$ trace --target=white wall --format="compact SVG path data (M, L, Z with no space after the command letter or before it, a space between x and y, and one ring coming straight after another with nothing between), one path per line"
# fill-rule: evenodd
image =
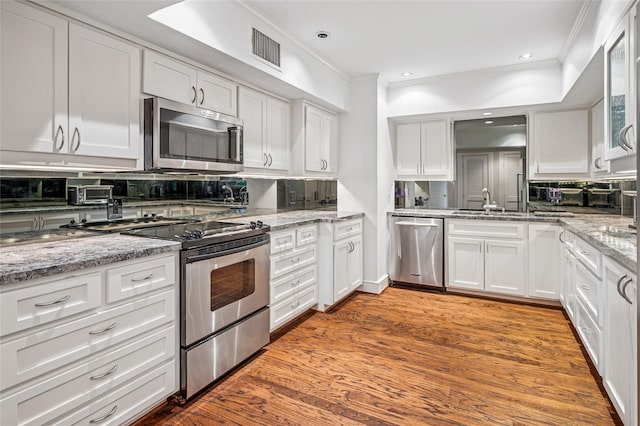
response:
M211 8L208 1L188 0L165 8L151 14L153 19L255 68L269 75L284 81L320 99L337 109L348 110L348 79L315 56L291 41L276 28L238 2L216 2L216 8ZM281 69L277 70L252 55L251 50L251 30L253 26L281 44Z
M499 148L510 147L526 147L526 126L520 126L516 127L508 126L488 126L485 128L476 127L460 128L456 128L455 133L455 141L457 149Z

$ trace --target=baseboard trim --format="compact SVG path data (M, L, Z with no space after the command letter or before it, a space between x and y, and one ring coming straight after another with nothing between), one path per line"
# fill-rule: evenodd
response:
M369 281L365 280L362 285L358 289L359 291L367 293L378 294L382 293L389 285L389 278L388 274L386 274L376 281Z

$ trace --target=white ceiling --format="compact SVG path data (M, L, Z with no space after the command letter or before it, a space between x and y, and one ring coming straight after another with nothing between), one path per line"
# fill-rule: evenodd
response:
M407 79L400 73L413 72L412 79L523 63L517 58L524 52L533 52L535 61L559 58L582 6L586 0L343 0L239 0L276 25L294 40L303 45L340 71L350 77L379 73L390 82ZM170 46L173 38L177 44L179 35L167 32L166 28L148 19L146 15L179 0L53 0L53 2L139 37ZM319 40L314 34L320 30L331 32L331 38ZM235 0L206 0L213 9L218 2ZM47 1L39 0L45 6Z
M579 0L503 0L499 1L473 0L351 0L347 1L325 0L245 0L244 3L278 26L286 33L350 77L379 73L390 82L407 79L400 73L413 72L412 79L523 63L518 57L525 52L532 52L535 61L558 59L585 1ZM323 40L316 38L315 33L321 30L328 31L332 37Z

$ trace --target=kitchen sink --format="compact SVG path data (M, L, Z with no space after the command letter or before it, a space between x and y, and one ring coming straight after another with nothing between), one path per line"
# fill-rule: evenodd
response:
M523 216L527 213L508 211L503 212L499 210L497 211L492 211L488 213L483 210L454 210L451 214L460 215L486 216Z

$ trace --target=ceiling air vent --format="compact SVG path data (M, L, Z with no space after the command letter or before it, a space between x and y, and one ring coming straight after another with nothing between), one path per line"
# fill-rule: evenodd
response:
M280 66L280 44L266 35L254 28L252 28L252 53L257 56L263 59L269 63L279 68Z

